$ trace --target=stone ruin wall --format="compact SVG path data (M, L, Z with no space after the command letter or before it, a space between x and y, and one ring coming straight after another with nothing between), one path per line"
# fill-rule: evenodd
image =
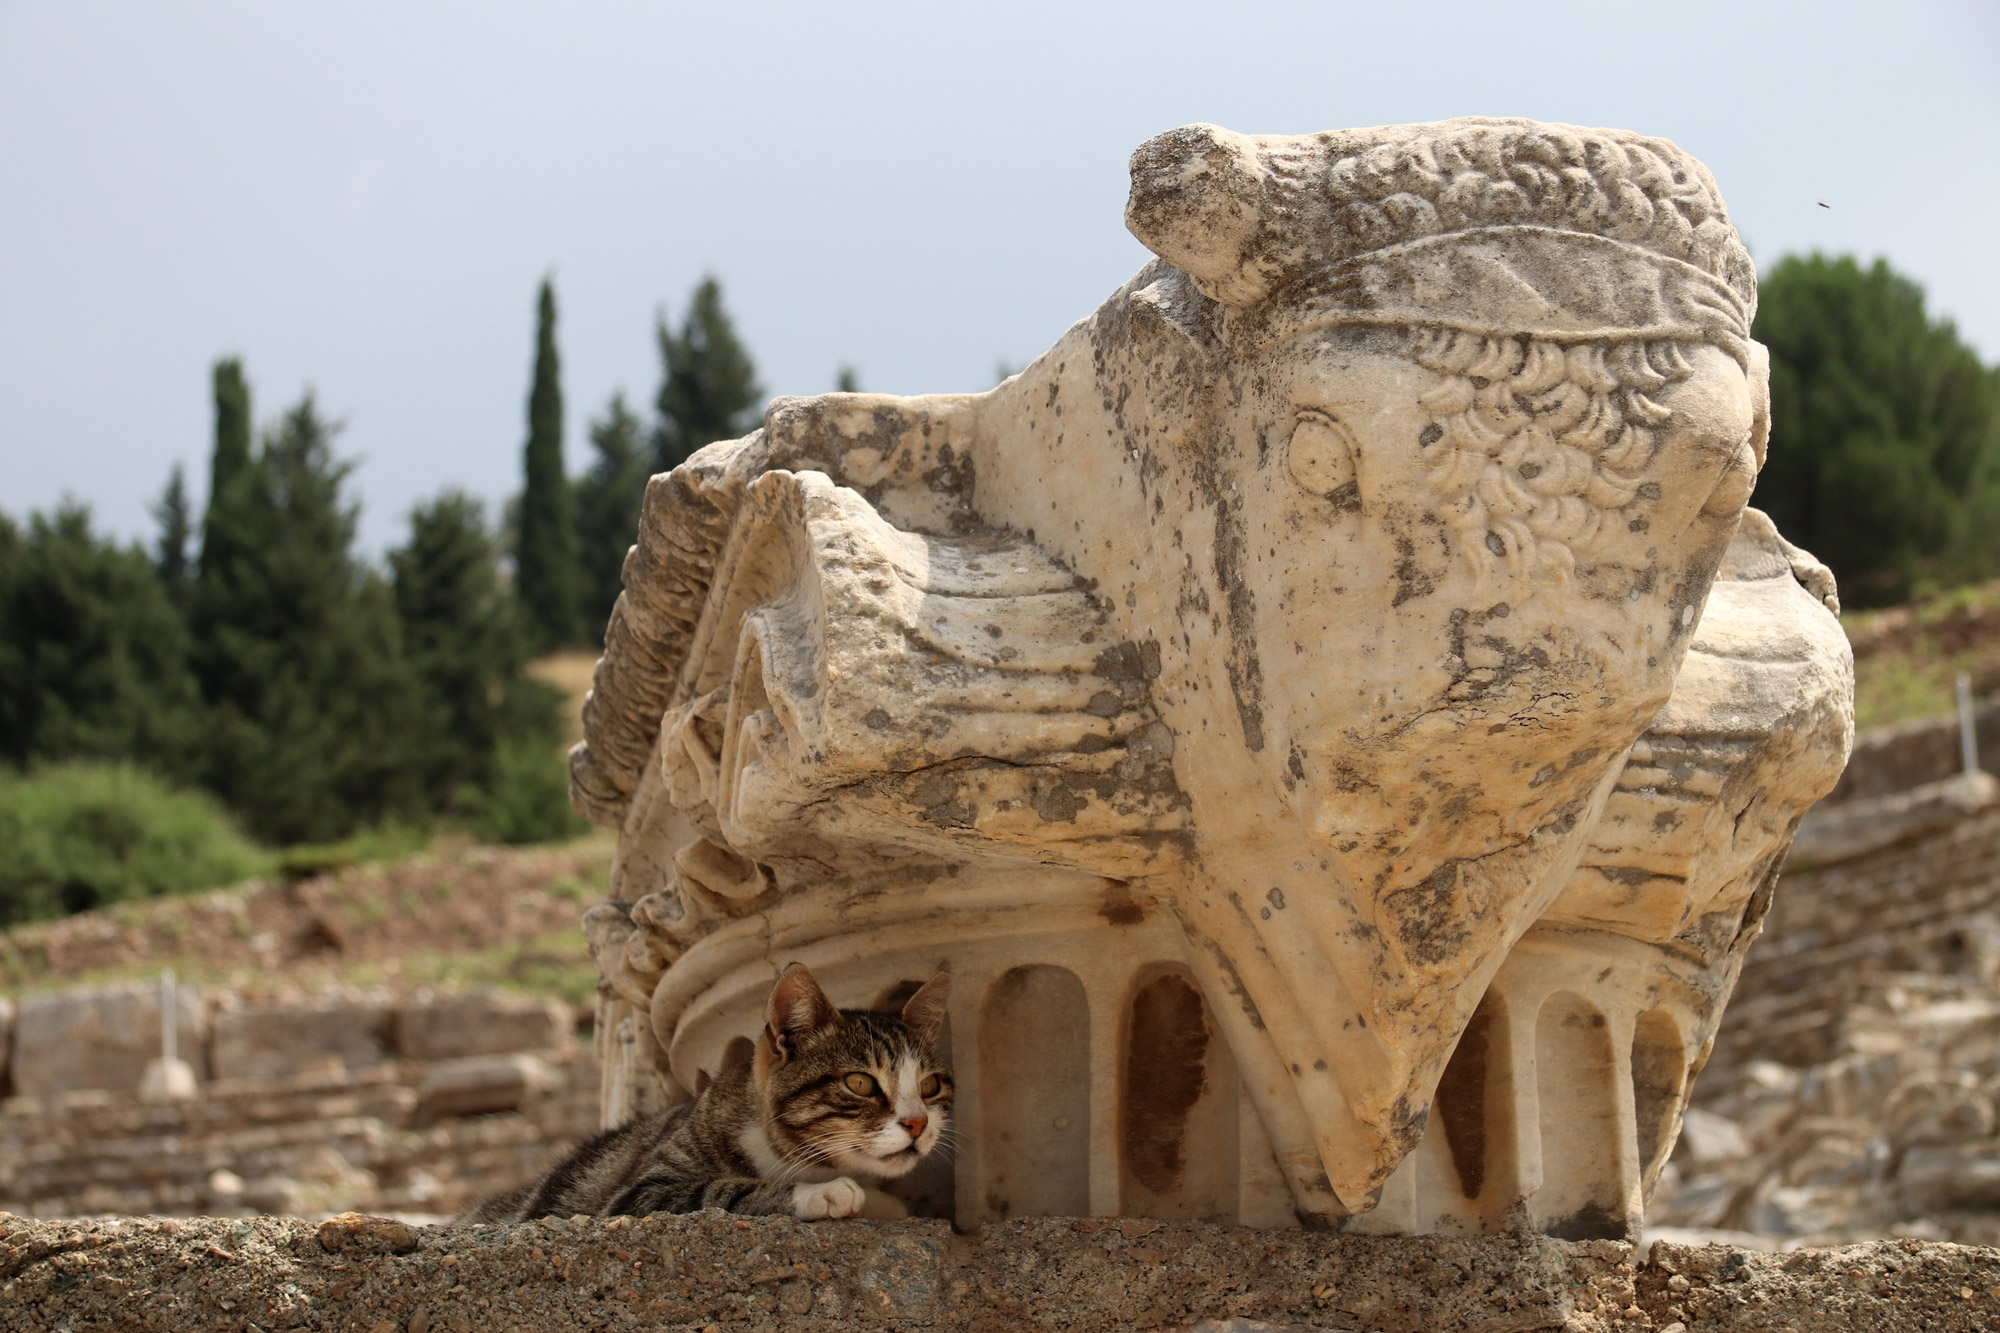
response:
M1881 1005L1889 988L1899 986L1914 995L1980 991L2000 981L2000 809L1962 810L1907 838L1828 866L1796 865L1787 873L1767 919L1764 936L1746 958L1731 1009L1709 1067L1719 1071L1759 1058L1805 1068L1833 1059L1843 1036L1842 1016ZM1943 738L1950 746L1947 776L1957 768L1957 725L1940 723L1922 729L1926 741ZM1986 763L2000 760L2000 750L1984 751ZM2000 746L2000 725L1992 726L1992 740ZM2000 709L1987 714L2000 724Z
M152 986L61 991L0 1004L0 1046L12 1095L0 1102L0 1209L29 1215L314 1213L356 1208L445 1215L542 1171L550 1157L596 1129L600 1077L595 1051L576 1042L574 1010L564 1002L488 992L427 992L401 997L355 990L261 998L179 989L179 1049L200 1080L190 1100L147 1105L135 1097L141 1069L160 1052L160 999Z
M1696 1086L1685 1133L1654 1197L1652 1215L1666 1225L1734 1229L1788 1244L1899 1234L1983 1244L2000 1243L2000 816L1987 773L1975 784L1961 773L1958 720L1945 717L1885 727L1862 737L1836 791L1808 817L1760 941L1749 953L1714 1054ZM2000 708L1987 706L1975 718L1981 764L2000 760ZM1835 859L1814 865L1816 849Z

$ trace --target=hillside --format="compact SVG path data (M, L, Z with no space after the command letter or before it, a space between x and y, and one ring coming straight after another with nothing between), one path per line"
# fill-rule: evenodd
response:
M1903 606L1844 614L1841 619L1855 651L1857 725L1862 729L1953 711L1956 673L1969 672L1975 696L1985 697L2000 690L2000 579L1939 594Z
M601 831L572 842L531 848L498 848L441 840L429 850L392 862L353 865L295 881L259 881L197 895L121 906L14 929L0 936L0 989L15 995L81 983L150 976L167 967L191 982L248 991L280 984L292 989L339 982L364 985L491 984L587 1002L596 979L578 922L584 910L604 896L612 839Z

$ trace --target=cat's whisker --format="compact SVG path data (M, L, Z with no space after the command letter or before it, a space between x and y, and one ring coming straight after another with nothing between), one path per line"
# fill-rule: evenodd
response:
M781 1181L794 1180L802 1172L821 1162L829 1161L840 1153L867 1144L867 1135L851 1131L845 1134L801 1145L780 1159Z

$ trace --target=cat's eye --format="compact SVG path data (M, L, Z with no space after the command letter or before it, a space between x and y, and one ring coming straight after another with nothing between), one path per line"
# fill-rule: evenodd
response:
M920 1097L927 1099L935 1097L941 1089L941 1081L937 1075L933 1074L925 1077L922 1081L919 1088Z
M1315 410L1299 412L1287 449L1287 463L1294 480L1303 490L1327 498L1356 480L1355 451L1352 438L1343 424L1328 414Z
M856 1072L847 1074L843 1081L845 1088L858 1096L873 1096L877 1089L876 1079L865 1073Z

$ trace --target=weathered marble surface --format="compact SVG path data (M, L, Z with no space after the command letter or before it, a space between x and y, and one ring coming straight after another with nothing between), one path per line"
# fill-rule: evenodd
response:
M571 772L578 809L621 832L613 895L586 923L607 987L607 1119L684 1092L747 1039L776 968L805 960L844 1004L878 1004L940 965L952 969L962 1134L955 1170L914 1201L970 1221L1022 1213L1122 1213L1404 1231L1532 1227L1577 1238L1631 1233L1801 813L1836 781L1851 740L1851 663L1826 570L1746 506L1768 439L1766 357L1749 336L1756 275L1705 169L1662 139L1520 121L1465 120L1277 139L1193 125L1152 139L1135 154L1127 225L1159 257L1020 375L984 395L778 399L761 430L653 479Z

